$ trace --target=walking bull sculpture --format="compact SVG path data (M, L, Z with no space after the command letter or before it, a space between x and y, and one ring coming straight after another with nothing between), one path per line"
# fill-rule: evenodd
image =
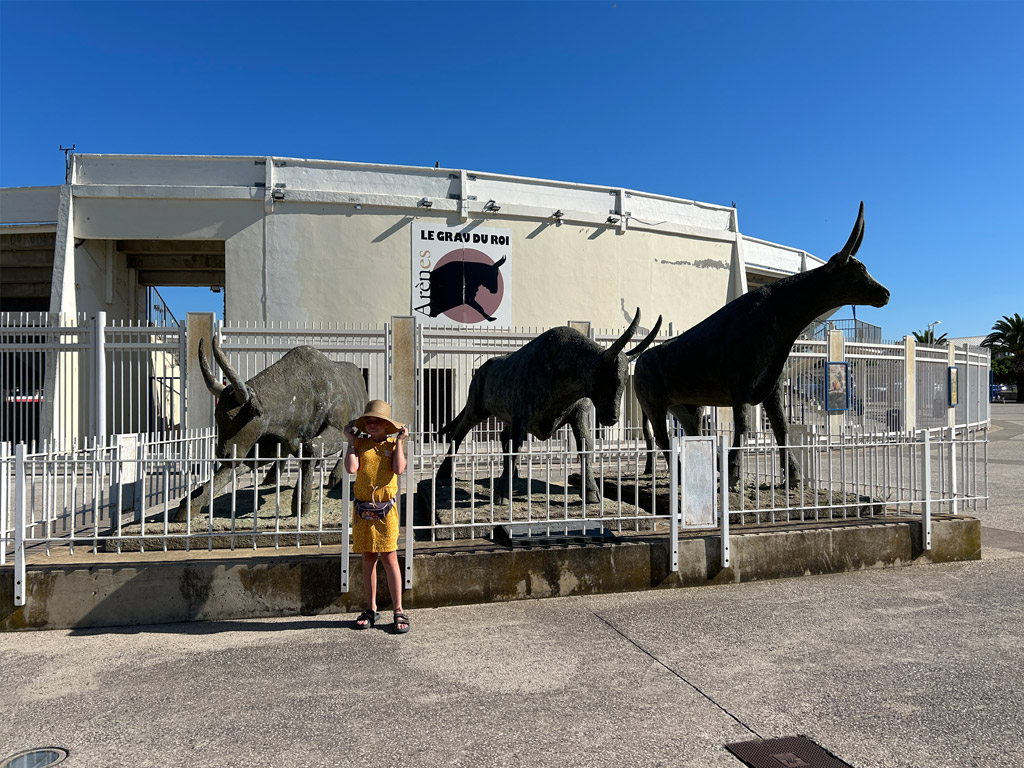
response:
M592 453L593 443L589 428L589 401L595 407L597 423L611 427L617 422L622 395L627 378L630 359L642 353L652 342L660 329L661 317L644 340L628 353L621 353L639 327L641 314L638 308L631 324L621 337L606 349L570 327L556 327L544 332L515 352L488 360L476 371L471 382L465 407L440 433L451 437L450 452L438 470L437 479L441 482L451 481L453 456L471 430L491 415L504 422L501 438L506 457L503 473L497 485L497 496L504 499L516 474L513 457L518 453L528 432L541 440L547 440L566 423L570 426L581 454L587 491L595 498L600 494L589 457Z
M285 455L299 454L310 458L338 454L346 445L344 427L360 415L368 397L361 370L351 363L330 361L323 353L309 346L295 347L279 360L247 381L242 381L214 338L212 347L215 358L230 383L226 385L215 380L205 355L203 340L199 344L199 363L207 388L218 400L215 412L217 431L216 456L222 461L211 482L204 483L180 502L175 519L180 522L198 514L226 484L234 472L234 464L223 461L233 456L253 459L258 444L261 457L269 456L279 443ZM299 475L292 501L292 511L296 516L309 509L314 472L300 461ZM331 474L329 488L341 480L343 470L340 459Z

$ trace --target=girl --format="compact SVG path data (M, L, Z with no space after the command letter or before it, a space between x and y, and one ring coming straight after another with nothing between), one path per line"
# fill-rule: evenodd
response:
M402 586L397 554L399 515L397 503L397 476L404 473L406 466L404 442L408 435L408 428L392 420L390 404L381 400L372 400L367 405L364 414L344 429L348 443L345 458L346 472L356 475L354 491L353 551L363 555L362 564L364 588L368 607L356 620L357 629L373 627L380 618L377 608L377 560L382 560L394 607L394 633L407 633L410 628L409 617L402 611ZM357 437L357 430L366 433L370 437Z

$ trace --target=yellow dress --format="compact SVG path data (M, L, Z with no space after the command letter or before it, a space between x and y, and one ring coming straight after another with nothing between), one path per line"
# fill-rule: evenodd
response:
M393 454L397 447L397 440L390 437L379 444L368 438L358 438L355 442L355 448L359 458L359 469L356 475L353 494L356 500L381 502L395 498L398 488L397 477L393 471ZM356 553L397 551L399 529L399 518L397 501L382 520L363 520L353 507L353 550Z

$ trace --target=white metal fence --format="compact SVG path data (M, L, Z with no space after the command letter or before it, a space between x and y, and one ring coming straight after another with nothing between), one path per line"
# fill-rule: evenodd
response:
M935 508L961 513L987 497L984 479L989 357L987 349L914 346L911 342L843 342L841 358L848 365L849 409L837 413L824 409L830 341L801 340L795 344L783 378L793 451L804 471L795 488L779 473L778 448L761 421L741 449L742 493L721 494L719 463L734 449L718 441L729 436L731 425L712 411L707 418L711 437L674 440L672 467L659 458L652 476L642 475L647 456L640 434L641 415L629 380L617 426L595 431L595 447L588 457L601 492L588 492L581 479L581 459L567 429L545 444L530 440L517 460L520 478L505 489L497 487L505 460L498 436L502 426L493 419L473 431L454 460L455 484L438 483L436 474L449 446L437 433L462 408L473 373L488 359L517 350L541 330L454 330L419 326L415 334L415 399L409 482L405 483L408 554L416 540L476 536L516 538L595 531L673 535L682 527L762 524L797 520L925 513ZM267 486L241 456L232 483L198 519L175 523L178 502L196 485L209 482L215 468L213 430L184 431L186 329L107 325L102 314L93 320L5 315L0 320L0 381L5 389L0 460L0 562L60 546L97 549L285 545L348 543L348 485L323 487L332 466L316 457L264 457L278 469ZM217 327L222 346L239 375L247 379L299 344L311 344L334 359L351 361L362 369L371 397L389 399L396 390L392 328L237 326ZM290 502L299 461L308 463L316 478L314 514L293 518ZM590 334L606 347L619 333Z
M930 548L930 518L936 511L962 515L987 500L986 428L970 430L923 430L916 435L820 437L787 446L803 470L796 483L779 471L778 445L755 439L734 450L726 437L673 438L668 467L660 454L653 474L644 476L645 451L609 443L589 453L599 491L591 494L582 480L578 455L547 443L528 443L516 460L519 476L503 486L499 478L507 455L482 442L457 456L452 482L437 481L441 453L418 453L410 443L410 468L401 488L405 518L406 584L412 584L412 556L417 541L484 538L516 541L599 535L667 536L673 553L680 530L720 530L726 566L730 528L799 521L919 516L924 523L924 549ZM242 456L227 461L237 466L228 488L196 515L177 522L178 503L192 488L209 482L219 462L212 455L214 434L206 431L170 440L121 437L70 452L57 451L29 454L23 444L0 453L0 564L14 560L16 600L24 600L27 556L60 547L117 550L308 546L341 543L343 562L347 565L351 511L349 478L332 488L327 481L334 460L320 457L266 457L274 468L268 485ZM305 462L314 479L314 493L298 517L291 510L298 462ZM721 492L730 452L740 452L740 488ZM348 590L348 568L343 569L342 590Z
M286 353L297 346L308 345L317 349L336 362L348 361L360 368L371 399L390 399L391 357L392 341L389 327L355 327L332 324L318 324L300 327L293 324L227 324L219 327L221 345L230 362L242 379L247 380L279 360Z
M106 322L103 312L93 319L22 313L0 315L0 382L3 404L0 414L0 442L25 443L30 451L41 450L43 444L68 451L109 434L139 433L152 437L178 435L185 424L187 367L187 326L133 326ZM842 342L840 359L848 365L849 406L844 412L826 411L825 378L829 356L827 340L797 340L782 377L788 421L825 431L865 434L988 423L989 350L975 347L930 347L902 342ZM449 329L418 326L416 331L415 412L414 432L424 446L437 441L437 432L462 408L473 374L486 359L516 351L543 329ZM391 399L394 388L393 343L390 325L373 328L238 324L216 328L229 361L246 380L298 345L310 344L335 360L347 360L361 368L371 398ZM595 430L597 440L639 442L641 415L629 377L617 427ZM467 440L496 441L501 426L492 421L478 427ZM618 331L590 333L597 343L607 346L618 336ZM707 416L708 423L728 430L728 421L712 411ZM951 399L951 369L955 366L956 394ZM762 418L753 422L756 430L768 429ZM672 337L668 330L657 341Z

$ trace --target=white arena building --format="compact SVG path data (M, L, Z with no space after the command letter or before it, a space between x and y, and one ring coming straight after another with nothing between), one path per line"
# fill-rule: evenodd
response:
M223 289L226 322L375 324L408 314L427 324L544 328L581 320L601 329L622 329L640 306L645 328L663 314L666 330L683 331L749 288L823 263L804 251L741 234L736 209L638 191L457 169L408 167L274 157L153 156L71 154L64 186L0 189L0 311L46 311L65 314L105 312L108 320L135 323L147 320L147 286L207 286ZM435 271L452 260L447 287ZM455 288L460 303L453 306L451 274L463 276Z

